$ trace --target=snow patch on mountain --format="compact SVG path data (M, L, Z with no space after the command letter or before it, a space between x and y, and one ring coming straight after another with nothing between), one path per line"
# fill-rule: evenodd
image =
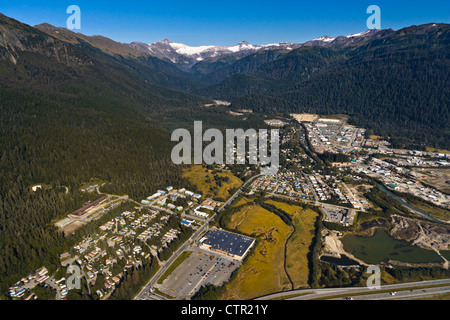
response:
M146 52L154 56L164 60L170 61L181 66L183 70L187 70L195 64L206 59L219 59L223 57L232 55L242 57L255 53L262 50L273 50L277 49L284 50L293 50L305 46L330 46L337 45L341 46L350 45L362 41L366 38L376 34L379 30L368 30L366 31L345 36L334 37L324 36L315 39L304 43L297 43L283 42L259 45L251 44L246 41L243 41L235 45L229 46L208 45L198 46L191 46L181 43L173 42L167 39L155 42L151 44L147 44L140 42L132 42L130 46L143 52Z
M321 37L320 37L316 39L313 40L316 41L330 42L336 39L328 36L323 36Z
M359 33L353 34L346 36L347 38L360 37L365 35L371 32L371 30L369 30Z
M171 42L169 45L178 53L184 55L196 55L205 51L212 48L215 48L215 46L203 46L193 47L189 46L179 43Z

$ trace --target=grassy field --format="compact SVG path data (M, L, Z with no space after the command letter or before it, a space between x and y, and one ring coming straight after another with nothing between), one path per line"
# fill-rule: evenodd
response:
M251 200L245 197L242 198L238 200L240 201L238 201L232 205L234 206L232 207L237 207L241 205L243 205L251 201Z
M308 277L309 273L307 257L314 233L314 224L318 214L312 210L304 210L302 207L272 200L265 201L279 208L292 215L295 228L287 225L275 214L262 208L257 203L246 206L232 216L228 227L236 229L242 232L260 239L255 251L238 271L235 279L227 285L227 290L223 297L225 299L248 299L284 290L292 289L288 274L295 289L304 287L308 287ZM239 205L249 203L249 199L243 198L238 203ZM286 271L283 267L286 256Z
M211 170L208 170L200 165L193 165L187 169L183 170L183 177L187 178L191 183L195 185L204 196L209 197L214 199L221 198L225 200L230 197L229 190L231 189L240 187L243 183L240 179L235 176L230 172L224 171L217 173L213 174ZM226 182L222 182L222 187L214 178L214 174L222 178L226 178L230 179Z
M430 205L424 202L420 201L411 201L411 204L418 208L427 212L431 216L437 219L444 221L450 221L450 211L436 206Z
M288 237L292 233L292 228L286 225L279 217L257 205L251 205L246 207L232 216L229 227L234 228L244 233L258 238L259 242L256 247L254 252L240 268L237 272L236 276L227 286L223 299L250 299L255 297L280 291L291 288L289 282L283 267L284 251L284 246Z
M445 259L450 261L450 250L441 250L440 252L441 254Z
M426 147L426 151L429 152L447 153L446 154L450 153L450 151L449 150L441 149L430 147Z
M314 235L314 224L318 215L314 210L304 210L294 215L293 222L295 227L295 231L289 239L286 250L286 269L290 277L293 284L293 289L296 289L304 287L308 287L308 278L309 272L307 255Z
M292 215L295 228L295 231L289 239L287 244L286 253L286 268L295 289L304 287L308 287L308 278L309 272L307 255L309 251L309 247L312 241L314 234L314 224L319 213L309 209L305 211L302 207L272 200L268 200L264 202L274 205L279 208Z
M280 209L281 209L290 214L291 215L295 216L295 215L303 210L304 209L300 206L295 205L291 205L287 203L283 202L279 202L274 200L268 199L270 200L266 200L263 202L268 203L274 205Z

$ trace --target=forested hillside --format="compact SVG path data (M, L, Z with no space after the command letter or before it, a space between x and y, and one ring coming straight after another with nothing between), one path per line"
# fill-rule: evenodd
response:
M234 108L244 108L266 113L283 112L308 112L326 114L344 113L351 116L351 121L358 125L369 128L372 132L394 138L394 145L400 147L415 144L450 148L449 124L450 84L449 75L450 55L450 26L442 24L420 26L407 28L358 45L340 48L326 47L303 47L286 54L274 61L262 65L255 72L233 75L220 83L196 92L216 98L232 100Z
M351 116L352 123L369 128L371 132L392 137L395 146L425 145L450 149L449 128L449 26L444 24L416 26L397 31L381 32L370 38L347 45L327 46L307 46L294 50L266 50L243 57L231 57L199 62L189 73L181 70L174 64L138 52L132 48L103 37L88 37L68 31L57 35L58 28L47 25L34 28L0 14L0 248L0 290L43 264L57 265L64 235L56 233L52 221L79 207L88 198L77 191L82 183L97 178L107 182L102 191L127 195L138 200L165 186L189 186L181 175L181 169L170 162L170 130L181 127L190 128L195 120L204 120L204 127L227 128L257 128L263 126L262 117L273 113L306 112L328 114L344 113ZM253 114L231 114L228 107L203 107L213 99L232 100L232 109L253 109ZM44 190L32 192L29 187L34 184L45 184Z
M194 75L184 72L171 63L162 60L139 51L126 44L116 42L105 37L99 36L87 36L80 33L76 33L64 28L59 28L45 23L35 26L35 28L63 42L67 42L74 45L74 47L80 47L92 54L100 52L108 56L109 59L120 65L125 66L139 75L149 83L177 90L192 90L197 89L205 85L201 82L194 79Z
M238 59L233 56L224 58L214 61L202 61L193 66L192 71L201 81L208 83L216 83L221 81L234 74L248 73L256 71L261 66L269 62L272 62L288 52L287 50L264 50Z
M127 195L138 200L164 186L181 184L180 168L170 162L170 134L154 120L156 115L181 106L193 108L209 100L151 85L139 74L120 62L115 58L89 46L71 44L51 37L44 33L0 15L0 31L3 36L0 46L0 244L0 276L2 288L43 264L57 262L62 235L55 232L50 220L60 217L79 207L83 200L78 190L82 182L97 178L108 182L104 191ZM30 185L44 184L50 188L33 193L30 189Z

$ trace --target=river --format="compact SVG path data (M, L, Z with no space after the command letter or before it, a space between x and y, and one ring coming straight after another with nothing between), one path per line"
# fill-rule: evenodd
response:
M443 222L431 216L427 212L423 210L413 206L397 196L385 188L383 185L379 184L378 183L378 187L384 192L399 202L403 205L423 215L427 218L433 221L438 222Z

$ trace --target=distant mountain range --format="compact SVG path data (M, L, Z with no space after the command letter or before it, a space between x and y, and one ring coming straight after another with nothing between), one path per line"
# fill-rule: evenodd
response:
M282 43L263 45L256 45L250 44L246 41L243 41L233 46L219 46L213 45L193 47L178 43L166 39L149 45L138 42L134 42L130 44L131 47L140 51L170 62L177 64L182 70L188 70L197 63L206 59L213 60L222 58L228 56L232 56L241 58L247 55L263 50L273 50L278 49L291 50L299 47L300 45L292 43Z
M374 38L381 37L394 31L390 29L381 31L377 30L370 30L355 34L333 38L325 36L303 43L284 42L271 44L261 45L251 44L244 40L236 45L230 46L207 45L203 46L190 46L180 43L173 42L167 39L149 44L141 42L133 42L129 44L116 42L102 36L86 36L80 33L74 33L65 28L55 27L46 23L34 26L38 29L59 39L73 43L78 43L85 41L109 54L116 54L129 57L136 57L149 55L174 64L184 71L188 71L198 62L206 60L210 62L216 61L230 56L238 59L263 50L280 50L289 51L307 46L320 46L341 47L351 45Z
M129 46L143 53L177 64L182 70L189 70L197 63L204 60L214 61L229 56L241 58L256 52L264 50L283 50L288 51L300 48L306 46L343 46L352 45L359 42L374 38L379 37L388 33L393 32L393 30L385 30L380 34L380 30L369 30L361 33L333 38L325 36L303 43L298 43L286 42L262 45L251 44L246 41L243 41L233 46L224 46L210 45L193 47L180 43L173 42L167 39L150 44L146 44L141 42L132 42Z
M53 231L52 221L77 208L82 201L78 190L81 184L95 177L107 182L102 191L117 194L127 194L134 199L141 199L162 186L175 185L195 188L182 178L180 166L176 166L170 161L171 146L168 128L187 128L196 120L204 120L204 127L231 128L256 128L265 124L260 120L268 115L294 113L347 114L352 124L365 127L369 133L390 137L394 146L422 148L426 146L450 149L450 25L434 23L394 30L369 31L333 38L324 36L301 44L284 43L268 45L251 45L246 42L226 47L214 46L192 47L164 40L149 45L141 43L123 44L101 36L88 36L46 24L33 27L0 14L0 242L2 249L0 256L0 294L24 275L50 261L59 264L59 253L66 250L64 236ZM53 188L40 191L38 198L28 187L37 183L47 184ZM231 107L213 106L213 99L231 101ZM253 112L240 116L227 111L251 108ZM59 192L62 186L67 186L69 193Z
M413 26L397 30L382 30L378 32L368 32L355 36L320 39L317 45L306 45L286 53L272 51L271 57L258 52L215 70L201 78L210 80L213 84L195 91L196 94L232 101L232 107L238 109L251 109L256 112L264 113L283 112L288 113L305 112L325 114L342 113L349 115L354 124L366 127L371 132L390 137L396 147L407 147L422 148L426 146L437 145L450 150L450 25L430 23L425 25Z
M400 140L398 146L406 146L415 143L450 148L449 127L449 24L432 23L400 29L370 30L345 36L332 37L324 36L302 43L279 43L263 45L250 44L245 41L233 46L221 46L211 45L195 47L173 42L167 39L150 44L140 42L120 43L102 36L88 36L44 23L33 28L4 16L0 16L0 59L18 66L26 62L27 68L38 69L40 61L47 60L63 64L73 72L91 78L99 72L118 75L110 78L98 76L106 84L115 86L126 94L130 83L142 85L142 80L150 89L152 96L165 89L164 96L174 105L182 101L205 101L209 99L227 100L232 102L231 108L244 108L265 113L286 112L347 113L356 124L366 126L373 132ZM48 81L59 83L70 78L65 70L63 76L57 72L46 70ZM17 74L0 74L6 87L18 81ZM38 73L36 77L28 76L25 86L32 87L42 73ZM35 55L34 60L22 60L31 53ZM93 68L97 73L84 73ZM129 80L120 82L125 75Z
M284 50L288 51L300 48L306 46L345 46L352 45L359 42L380 37L393 32L393 30L383 30L380 35L380 30L370 30L355 34L333 38L325 36L303 43L284 42L271 44L261 45L251 44L244 40L236 45L232 46L224 46L210 45L193 47L180 43L173 42L167 39L150 44L146 44L141 42L134 42L128 45L144 54L148 54L173 63L179 64L182 69L187 70L199 62L207 59L212 61L229 56L235 56L241 58L253 53L264 50Z

